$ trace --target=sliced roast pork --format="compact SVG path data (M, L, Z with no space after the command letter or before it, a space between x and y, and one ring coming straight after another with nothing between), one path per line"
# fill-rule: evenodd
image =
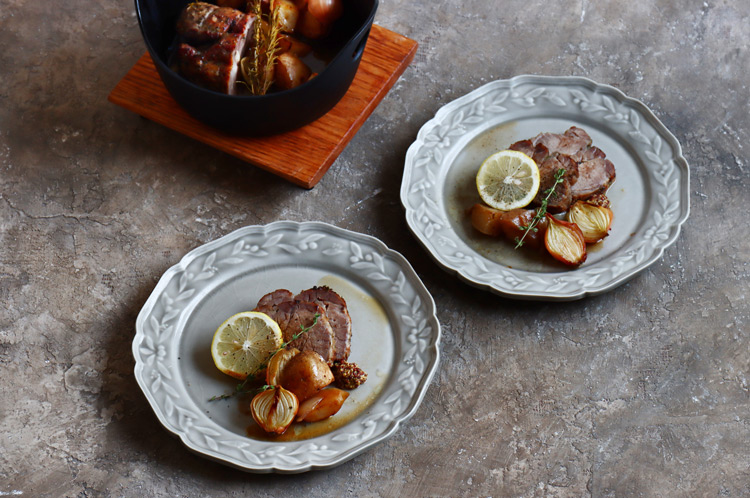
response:
M539 190L535 198L531 201L531 206L540 206L542 202L548 195L548 191L555 183L555 176L558 170L563 169L565 172L562 178L562 182L556 185L554 191L547 201L547 211L551 213L556 213L566 211L572 202L572 198L571 191L578 178L578 165L570 156L561 154L555 154L549 156L539 164L540 178L540 185Z
M333 330L325 314L324 308L317 303L289 300L258 310L267 314L279 324L285 342L289 342L288 347L300 349L300 351L309 350L317 352L329 364L333 363L334 353L334 337ZM293 336L309 326L309 329L297 339L292 341ZM316 313L318 317L316 322L315 318Z
M551 154L562 154L572 156L577 162L581 161L578 155L588 147L592 143L592 139L585 130L575 127L571 127L562 134L548 133L542 133L533 138L532 142L535 146L539 144L545 145Z
M574 184L571 191L572 201L584 200L597 194L604 193L614 181L616 176L614 164L607 159L600 157L596 157L592 159L582 162L578 165L579 171L579 178L575 185Z
M246 49L254 17L233 9L220 7L200 2L188 4L181 14L177 24L177 31L184 41L178 45L175 58L180 73L192 82L209 89L223 93L236 94L236 82L239 71L239 62Z
M534 144L532 140L524 140L513 143L510 147L511 150L515 150L523 153L530 157L539 165L550 155L549 149L543 144Z
M515 142L509 148L523 153L532 158L539 168L540 182L538 193L526 209L518 209L506 212L494 209L482 204L476 204L468 211L472 225L477 231L490 236L502 236L517 243L523 238L523 244L533 248L542 248L546 246L545 237L549 223L546 218L537 224L534 231L523 230L536 218L538 210L529 208L540 207L546 198L548 213L561 213L569 210L574 201L584 200L599 206L610 207L605 193L615 180L615 167L602 150L592 145L592 139L585 130L574 126L562 133L541 133L530 139ZM564 170L561 183L556 183L556 175L561 169ZM554 191L549 191L554 185Z
M269 314L277 310L279 304L288 301L293 301L295 295L286 289L279 289L263 296L259 301L255 309L257 311Z
M519 141L511 145L511 149L520 151L532 157L539 167L540 173L540 186L538 194L532 202L531 206L539 206L547 194L547 190L553 185L555 173L561 168L566 170L562 183L556 186L554 194L549 200L548 211L554 213L566 211L574 201L585 199L593 195L605 192L615 180L615 169L602 150L591 145L592 139L585 130L572 126L562 134L550 133L541 133L531 139Z
M520 151L532 158L538 164L540 175L540 185L538 193L532 201L531 206L539 206L547 196L547 191L555 182L555 174L560 168L565 170L562 183L557 185L553 194L548 200L548 211L552 213L565 211L572 202L571 189L578 177L578 165L570 156L556 152L552 152L544 143L533 143L536 139L519 141L511 145L509 149Z
M214 43L221 39L225 33L240 33L245 30L244 25L252 20L242 12L233 8L223 7L203 2L191 2L183 9L177 22L176 30L186 43L196 46Z
M278 323L286 341L301 330L300 326L307 327L312 324L316 313L320 314L317 324L289 346L302 350L311 349L317 352L329 363L346 360L350 353L352 329L351 320L345 300L334 291L327 287L314 287L300 293L296 296L286 289L279 289L263 296L254 310L266 313Z
M351 320L345 300L339 294L324 285L323 287L314 287L298 294L295 299L302 302L311 302L319 304L324 308L326 316L334 332L334 361L342 361L347 359L350 353L352 329Z

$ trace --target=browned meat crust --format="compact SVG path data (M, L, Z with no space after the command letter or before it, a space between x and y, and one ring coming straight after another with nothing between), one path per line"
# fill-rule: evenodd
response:
M615 180L615 167L610 161L601 157L597 157L579 164L579 177L571 192L573 201L586 199L594 195L604 193Z
M284 289L279 289L263 296L258 302L255 311L266 313L275 311L278 309L278 305L284 302L294 300L294 294L288 290Z
M577 162L581 160L578 155L590 145L592 141L591 137L582 129L575 127L571 127L562 134L546 133L541 133L531 140L535 146L539 144L546 146L550 154L562 154L572 156Z
M313 322L315 312L319 314L318 324L289 346L302 350L311 349L317 352L329 363L346 360L350 354L352 329L351 319L344 299L329 287L316 287L303 291L295 296L287 289L279 289L265 295L259 301L255 310L266 313L278 323L284 335L284 340L288 341L293 335L300 331L300 325L307 327Z
M177 30L185 41L178 46L176 53L176 62L180 73L192 82L209 89L223 93L236 94L236 81L239 69L239 61L246 47L253 20L253 16L248 16L237 10L228 8L220 8L213 5L199 2L189 4L183 11L178 21Z
M334 360L339 361L346 360L350 353L352 329L351 320L345 300L337 293L324 285L323 287L314 287L304 291L297 295L295 299L299 301L307 301L320 304L325 310L326 316L334 332Z
M245 30L243 26L249 19L241 11L231 8L218 6L203 2L194 2L188 4L181 13L176 26L176 31L187 43L197 46L218 41L226 33L241 33Z
M548 200L547 211L551 213L566 211L572 202L571 188L576 182L579 176L578 169L578 165L570 156L561 154L549 155L539 166L540 176L540 184L539 191L536 196L532 201L531 206L540 206L543 199L547 197L547 191L552 187L555 182L555 174L560 168L565 170L562 183L558 184Z
M277 322L282 331L285 343L291 341L293 336L298 333L304 328L311 327L297 339L288 344L288 348L296 348L302 351L308 350L317 352L330 365L333 361L333 330L326 316L323 307L316 303L292 300L279 303L274 306L267 307L264 312ZM315 314L319 315L316 323Z
M540 143L535 145L531 140L524 140L513 143L509 148L523 153L530 157L538 164L544 161L550 154L549 150L545 145Z
M551 214L567 211L571 204L577 200L586 199L592 195L605 192L614 181L615 177L614 166L599 148L591 146L592 140L585 130L572 126L562 134L542 133L531 139L519 141L511 145L510 149L520 151L533 158L540 170L540 186L538 194L532 202L531 206L539 206L547 194L548 189L553 185L555 173L562 167L566 171L561 184L557 185L553 194L549 200L547 209Z

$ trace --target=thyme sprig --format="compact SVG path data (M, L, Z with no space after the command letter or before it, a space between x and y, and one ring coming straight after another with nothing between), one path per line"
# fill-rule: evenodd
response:
M264 371L268 365L268 359L260 365L256 371L252 373L242 382L236 385L235 390L231 393L213 396L207 401L215 401L228 399L241 394L248 394L260 392L271 388L274 386L265 385L247 390L247 384L256 379L260 373ZM320 314L316 312L312 324L306 327L300 325L300 331L296 333L287 341L282 343L279 347L273 354L269 356L269 360L277 353L285 348L291 343L298 339L305 333L311 329L317 324Z
M544 191L545 196L542 200L536 214L528 225L522 226L520 228L524 233L520 239L516 236L515 243L516 241L515 250L522 246L525 238L530 231L537 232L538 230L537 225L544 217L547 211L549 200L553 194L558 184L563 183L563 177L567 170L561 168L556 171L554 178L554 181L551 187Z

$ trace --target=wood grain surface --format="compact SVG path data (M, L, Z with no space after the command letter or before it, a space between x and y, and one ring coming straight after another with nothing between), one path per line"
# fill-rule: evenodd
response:
M161 81L149 54L144 54L107 97L112 102L147 118L271 172L302 187L311 188L319 181L411 62L417 50L417 42L377 25L373 25L358 71L347 93L331 111L316 121L297 130L269 137L239 137L227 134L203 124L191 116L174 101Z

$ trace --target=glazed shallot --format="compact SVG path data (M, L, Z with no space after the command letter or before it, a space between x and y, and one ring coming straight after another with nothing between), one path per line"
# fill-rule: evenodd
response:
M251 413L254 419L262 429L268 432L279 434L283 434L292 423L297 415L299 407L299 403L297 397L291 392L279 386L274 387L263 391L256 395L251 402Z

